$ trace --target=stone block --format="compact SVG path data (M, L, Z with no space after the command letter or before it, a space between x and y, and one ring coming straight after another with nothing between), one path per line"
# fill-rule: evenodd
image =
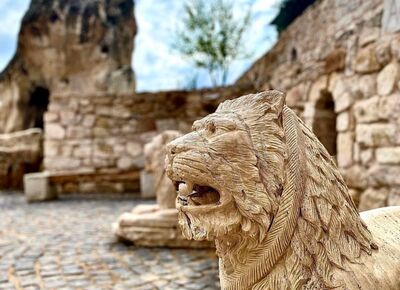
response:
M66 157L62 156L58 156L58 157L49 158L45 157L45 165L47 169L50 169L59 171L77 169L81 166L81 162L80 159L76 158Z
M74 127L68 127L66 136L67 136L68 139L76 139L87 138L91 138L92 134L92 130L90 128L77 126L72 126Z
M325 58L325 73L329 74L330 73L343 70L345 68L346 52L343 48L338 48L334 50Z
M380 70L381 66L378 62L376 55L376 50L374 45L370 45L360 49L357 54L355 60L354 68L356 72L361 73L371 73Z
M55 122L59 120L59 116L58 114L54 112L49 112L49 111L44 113L44 122L46 123L50 123Z
M321 97L323 93L327 90L328 82L328 77L325 75L323 75L314 82L311 87L309 97L309 101L313 102L317 102Z
M59 152L60 152L59 149L61 145L60 143L59 145L59 141L49 140L45 140L44 143L44 155L49 157L53 157L58 156Z
M382 66L383 66L387 65L390 61L391 60L391 56L390 43L386 42L383 42L379 44L376 49L376 55L378 63Z
M378 163L385 164L400 164L400 147L386 147L382 148L377 148L376 151L376 159Z
M377 188L379 189L371 188L366 189L361 195L360 199L359 208L360 211L363 211L371 209L378 208L386 206L389 193L389 190L386 188Z
M353 189L349 189L349 193L352 198L353 201L357 207L358 207L360 200L361 192L359 190Z
M160 119L155 121L157 131L161 132L169 130L178 130L178 123L177 119L170 118L168 119Z
M354 137L354 133L350 132L346 132L348 133L339 133L337 137L337 156L338 166L342 168L345 168L351 166L353 162L353 149Z
M380 29L377 27L364 27L361 32L359 38L359 44L362 48L363 47L373 42L378 38L380 33Z
M393 124L359 124L356 128L356 140L361 146L371 147L388 146L392 144L395 138L396 130L396 126Z
M127 170L132 169L133 165L133 158L129 156L121 156L117 161L117 165L118 169L125 170Z
M94 150L94 156L99 157L114 157L113 146L110 145L105 143L99 143L95 145Z
M100 127L95 127L93 130L93 136L97 138L106 137L110 135L110 130L106 128Z
M336 128L338 132L341 132L346 131L352 129L353 126L352 117L348 111L346 111L337 115L336 124Z
M400 94L396 93L385 97L381 97L380 99L379 106L378 111L377 109L380 118L386 120L392 118L397 118L400 110Z
M380 98L379 96L375 96L373 97L365 100L361 100L356 103L354 107L354 114L357 122L360 123L368 123L375 122L379 120L379 110L378 110Z
M138 169L143 169L145 166L145 159L144 155L140 155L132 158L133 164L132 162L133 168Z
M391 187L394 186L400 186L400 166L390 165L376 164L372 166L371 166L368 171L368 181L369 185L376 187L385 186Z
M344 178L346 182L349 187L355 189L355 188L360 189L364 189L366 188L368 184L367 175L367 170L363 167L359 165L354 165L342 171Z
M110 167L115 166L115 159L111 158L105 158L94 156L92 160L92 164L98 169L106 167Z
M143 147L144 147L141 143L133 141L128 141L126 145L126 150L129 155L134 157L139 155L143 154Z
M66 125L74 125L78 123L80 118L76 115L74 111L64 111L64 110L60 112L61 122L61 124Z
M49 176L48 172L40 172L36 173L30 173L24 175L24 189L25 197L28 202L36 202L40 201L53 200L57 198L57 195L55 190L51 185L49 181Z
M397 84L397 82L399 79L399 65L396 63L391 63L387 65L386 65L378 75L377 82L377 90L379 95L384 96L389 95L394 89Z
M350 108L353 104L355 99L354 95L350 92L345 92L342 94L338 95L335 99L335 112L338 113L342 112Z
M77 147L73 150L73 156L76 157L88 157L92 156L92 152L93 150L91 145L81 144L83 145L81 145Z
M93 127L96 121L96 116L92 114L87 114L83 117L82 124L85 127Z
M82 193L92 193L96 191L96 183L94 182L83 182L79 184L79 192Z
M155 184L154 175L144 170L143 169L140 173L140 185L141 197L146 198L152 198L156 197L156 188Z
M373 159L374 154L374 150L369 148L370 149L361 150L360 153L360 160L363 165L369 164Z
M114 106L111 111L109 108L109 112L111 112L111 116L118 118L128 119L129 118L132 116L132 113L129 108L127 108L123 106Z
M365 74L367 75L362 75L358 77L357 83L357 87L358 91L360 91L363 97L364 98L368 98L377 94L377 74Z
M58 124L55 124L51 123L45 125L45 138L52 139L64 139L65 137L65 131L64 127Z

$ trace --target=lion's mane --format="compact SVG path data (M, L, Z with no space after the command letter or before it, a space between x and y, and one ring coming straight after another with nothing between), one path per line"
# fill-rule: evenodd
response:
M346 263L355 263L362 254L369 254L376 247L366 226L362 221L350 196L347 187L332 158L316 137L291 110L284 105L284 95L276 90L254 95L249 95L222 103L217 109L217 113L234 114L246 124L257 160L258 176L252 176L254 180L260 179L265 187L263 192L255 188L251 189L251 184L242 185L247 189L245 194L234 196L237 208L242 216L241 231L226 238L217 239L217 248L226 264L225 271L235 279L226 283L225 288L238 289L243 281L239 276L246 276L240 269L238 273L232 273L232 264L239 263L241 269L246 268L251 269L251 265L256 265L264 247L269 247L265 243L270 233L277 212L282 206L282 194L291 187L289 166L305 166L301 170L303 192L298 204L296 224L292 232L282 227L277 229L288 233L279 233L283 236L288 235L288 247L280 249L278 244L277 255L282 255L270 270L262 266L246 273L259 282L259 289L298 289L305 286L314 290L340 286L340 281L332 281L331 273L333 269L346 269ZM289 157L290 146L302 147L296 158L303 162L294 165L290 163ZM297 133L286 130L285 114L292 117L297 129ZM288 144L288 138L293 134L298 134L297 144ZM269 276L261 281L258 272L265 271L269 272ZM268 216L268 222L263 222L263 216ZM283 274L289 279L282 279Z

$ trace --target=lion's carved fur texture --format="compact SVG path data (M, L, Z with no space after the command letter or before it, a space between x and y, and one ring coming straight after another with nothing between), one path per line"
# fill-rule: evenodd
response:
M387 226L391 232L386 238L379 236L385 233L377 227L372 227L379 232L377 240L361 219L349 194L347 187L332 158L316 137L285 104L284 94L276 91L269 91L224 102L218 108L216 112L195 123L193 132L174 141L168 146L167 171L170 178L179 184L183 183L191 188L195 185L209 186L211 192L219 194L219 201L213 204L194 197L199 195L184 191L178 193L177 207L180 213L180 223L185 237L196 239L214 239L220 259L220 276L222 289L373 289L400 289L400 239L395 237L400 235L400 209L390 211ZM389 271L384 279L378 279L380 271Z

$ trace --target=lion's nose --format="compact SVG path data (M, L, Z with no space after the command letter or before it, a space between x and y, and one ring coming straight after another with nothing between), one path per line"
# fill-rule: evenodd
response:
M172 158L177 152L176 145L171 143L169 143L168 145L167 143L166 149L168 157Z
M185 146L179 144L179 142L176 142L175 140L166 145L166 149L167 153L170 158L174 157L175 155L181 152L186 151Z

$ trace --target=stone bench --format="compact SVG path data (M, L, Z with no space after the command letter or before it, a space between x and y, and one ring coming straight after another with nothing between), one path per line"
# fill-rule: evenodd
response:
M79 173L67 172L62 172L52 173L44 171L45 172L41 172L26 174L24 176L24 191L26 199L29 202L52 200L57 199L59 194L76 193L112 193L139 192L140 188L140 175L139 171L132 171L90 172Z

